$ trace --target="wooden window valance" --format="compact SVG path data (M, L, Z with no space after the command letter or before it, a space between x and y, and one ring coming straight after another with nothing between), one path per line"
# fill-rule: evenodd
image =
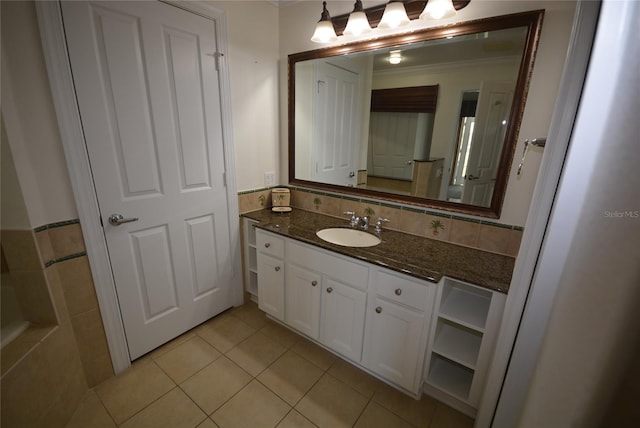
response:
M408 87L387 89L372 90L371 107L371 112L407 112L430 113L435 113L438 93L438 85L431 85L429 86Z

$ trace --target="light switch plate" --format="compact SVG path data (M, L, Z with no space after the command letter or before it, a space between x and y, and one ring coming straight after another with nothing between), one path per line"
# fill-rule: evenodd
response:
M270 187L275 185L275 172L271 171L269 171L264 173L264 181L265 187Z

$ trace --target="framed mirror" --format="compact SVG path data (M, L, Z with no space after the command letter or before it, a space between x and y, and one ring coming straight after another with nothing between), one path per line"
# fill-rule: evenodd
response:
M409 204L499 219L506 190L535 57L544 11L538 10L471 21L289 55L289 181L291 185Z

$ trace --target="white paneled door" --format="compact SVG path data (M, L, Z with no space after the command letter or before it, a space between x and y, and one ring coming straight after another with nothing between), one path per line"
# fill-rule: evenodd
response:
M222 132L214 21L160 2L70 2L62 2L63 17L73 76L98 201L131 359L135 359L187 330L232 306L232 268ZM122 215L121 225L109 223L109 217L114 214Z

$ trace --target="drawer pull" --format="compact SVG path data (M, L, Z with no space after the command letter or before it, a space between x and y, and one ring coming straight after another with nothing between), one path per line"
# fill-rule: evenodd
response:
M317 280L316 282L315 280L311 282L311 285L315 287L316 285L317 287Z
M270 243L266 243L264 244L265 248L268 248L272 245Z
M377 307L375 310L375 312L379 314L380 313L382 312L382 308L381 307Z
M280 269L280 266L276 266L275 269L276 272L280 271L281 267Z
M400 296L402 294L402 290L399 288L395 290L395 294L398 296Z
M326 289L327 293L331 293L333 291L332 287L330 287Z

